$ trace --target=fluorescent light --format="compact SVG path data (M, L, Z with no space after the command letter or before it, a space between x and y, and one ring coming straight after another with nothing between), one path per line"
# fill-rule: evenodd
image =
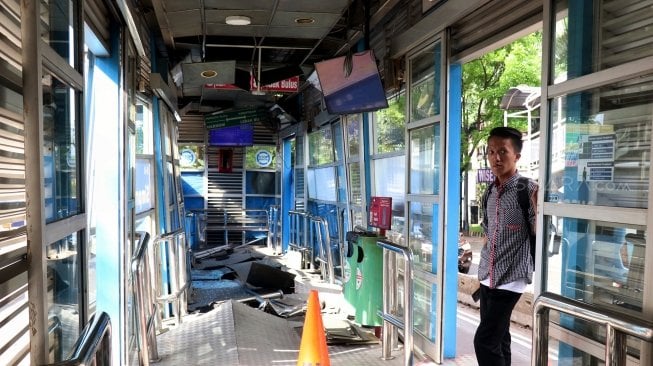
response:
M233 25L247 25L251 24L251 18L247 16L235 15L233 16L227 16L225 20L226 24Z

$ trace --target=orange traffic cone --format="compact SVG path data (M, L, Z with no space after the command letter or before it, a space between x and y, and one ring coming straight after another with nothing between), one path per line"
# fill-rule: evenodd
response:
M307 310L302 335L299 354L297 362L297 366L330 366L330 363L326 341L326 337L322 321L320 304L317 291L312 289L309 294Z

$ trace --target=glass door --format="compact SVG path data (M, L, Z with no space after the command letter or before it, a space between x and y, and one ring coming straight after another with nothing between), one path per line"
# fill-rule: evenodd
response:
M444 178L442 173L444 166L444 109L443 97L445 93L445 65L443 37L439 36L429 44L408 57L408 69L409 77L407 112L408 116L407 131L407 206L405 217L408 246L413 250L414 296L413 300L415 345L437 362L441 362L443 349L442 336L443 301L444 249Z
M546 162L540 169L540 177L546 177L544 193L541 197L543 217L540 229L542 266L538 269L540 292L555 294L569 300L580 301L596 312L615 318L626 315L645 326L652 315L651 271L653 256L647 245L651 232L651 217L648 213L651 186L650 169L653 116L653 36L642 34L643 26L638 19L652 19L653 9L644 7L629 8L620 2L609 0L577 2L563 0L545 3L545 44L550 45L545 56L546 83L542 91L547 124L539 160ZM569 315L556 313L550 317L548 359L563 364L602 364L605 360L605 342L609 335L605 326ZM652 362L650 345L628 336L626 352L628 364L648 365Z
M30 364L42 364L61 360L70 352L81 329L88 320L87 265L87 234L83 162L83 89L84 91L81 10L82 2L57 1L24 4L21 14L23 70L31 70L23 75L23 88L25 119L25 171L31 173L26 176L28 249L30 262L28 275L30 307Z

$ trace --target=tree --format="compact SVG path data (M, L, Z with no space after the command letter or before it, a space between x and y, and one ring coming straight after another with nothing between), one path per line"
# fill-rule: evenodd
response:
M503 125L503 112L500 108L500 103L503 96L511 87L525 84L529 86L540 86L541 68L541 51L542 37L541 32L536 32L463 65L462 127L461 166L463 194L462 226L463 230L467 230L469 225L467 214L468 210L468 173L471 168L471 162L480 144L485 141L490 130L494 127ZM526 121L509 121L509 125L522 131L526 131Z

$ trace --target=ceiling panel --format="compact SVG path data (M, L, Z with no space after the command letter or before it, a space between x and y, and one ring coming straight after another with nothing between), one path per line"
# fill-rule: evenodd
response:
M281 26L287 26L296 27L300 29L311 27L321 27L324 33L328 32L332 26L336 23L341 16L340 14L328 13L293 12L277 12L270 25ZM312 24L298 24L294 21L301 18L311 18L315 20Z
M262 25L252 26L234 26L218 23L207 23L206 28L206 35L216 35L232 37L250 37L247 40L247 44L250 45L254 44L255 41L253 37L262 37L267 34L267 27Z
M275 1L269 0L204 0L204 4L205 8L210 9L251 9L249 10L258 9L265 9L269 11L273 8ZM296 1L297 3L301 3L301 1Z
M288 38L316 39L316 40L321 38L324 34L324 28L308 27L303 27L300 29L296 27L270 27L268 33L271 37Z
M298 0L280 0L277 10L280 11L299 11L323 13L328 12L342 14L344 9L348 8L350 1L348 0L332 0L326 1L304 0L296 1Z
M191 9L201 9L201 4L200 0L164 0L163 3L167 12L174 12L186 10Z

